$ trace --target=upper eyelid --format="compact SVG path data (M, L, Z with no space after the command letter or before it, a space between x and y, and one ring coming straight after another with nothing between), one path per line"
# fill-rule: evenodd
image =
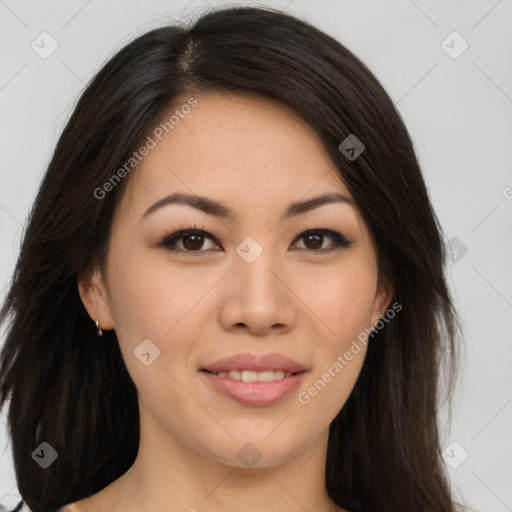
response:
M173 237L180 238L180 237L190 233L206 235L207 237L217 241L216 237L209 232L204 229L191 227L189 228L181 228L168 235L163 239L169 239ZM338 233L334 230L325 228L306 228L296 235L294 240L312 232L323 232L329 235L329 233L335 234ZM337 234L344 236L341 232Z

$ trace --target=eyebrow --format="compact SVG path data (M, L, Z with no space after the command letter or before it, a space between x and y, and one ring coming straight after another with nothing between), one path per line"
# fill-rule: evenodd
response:
M182 204L187 205L213 216L235 221L237 217L236 213L230 208L214 200L204 196L186 194L179 192L175 192L161 199L148 208L141 217L141 220L149 216L157 210L165 206L172 204ZM313 198L289 204L281 216L280 221L308 212L327 204L340 203L355 206L355 203L353 199L338 193L325 193Z

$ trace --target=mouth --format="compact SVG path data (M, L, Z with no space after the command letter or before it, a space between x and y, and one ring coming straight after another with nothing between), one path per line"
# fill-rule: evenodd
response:
M304 372L304 370L296 372L293 372L281 369L276 370L272 369L262 371L246 370L239 370L221 371L215 372L204 369L202 370L206 372L217 376L224 379L230 379L236 381L241 381L246 383L255 382L270 382L282 380Z
M283 354L275 353L260 354L240 353L217 360L200 369L200 374L204 376L209 389L241 404L251 406L267 406L279 402L290 395L300 384L307 370L305 366Z

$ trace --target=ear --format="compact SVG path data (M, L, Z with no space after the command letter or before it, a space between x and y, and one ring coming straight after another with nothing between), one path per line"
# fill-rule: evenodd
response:
M389 307L393 294L393 287L388 277L386 276L380 276L376 294L374 304L374 309L372 315L372 319L371 326L374 327L378 321L381 316L383 316Z
M81 300L93 322L99 321L98 327L103 330L109 330L114 328L114 324L105 284L103 277L99 268L94 269L78 277L78 289Z

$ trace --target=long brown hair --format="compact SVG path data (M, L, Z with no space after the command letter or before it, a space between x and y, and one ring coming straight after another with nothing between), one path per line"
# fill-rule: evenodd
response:
M8 323L1 357L0 408L9 400L8 417L18 489L25 503L35 512L53 512L63 505L97 493L129 469L136 457L140 435L137 392L123 361L115 331L105 332L101 343L78 294L77 277L97 265L103 265L112 216L130 175L99 198L97 192L126 162L176 100L206 91L234 92L278 99L295 110L317 133L360 210L377 246L379 272L391 280L395 292L392 301L403 306L399 314L371 337L362 371L348 400L330 426L325 483L328 494L340 506L355 512L451 512L455 510L441 458L437 418L441 368L446 361L449 377L454 374L459 323L444 276L445 245L408 132L390 97L363 62L336 40L301 19L270 8L234 7L207 11L189 26L169 25L141 35L114 55L85 88L58 142L29 217L9 292L0 314L0 322ZM32 453L45 440L58 454L58 459L45 470L33 461ZM340 143L353 133L366 147L356 159L348 159L339 149Z

